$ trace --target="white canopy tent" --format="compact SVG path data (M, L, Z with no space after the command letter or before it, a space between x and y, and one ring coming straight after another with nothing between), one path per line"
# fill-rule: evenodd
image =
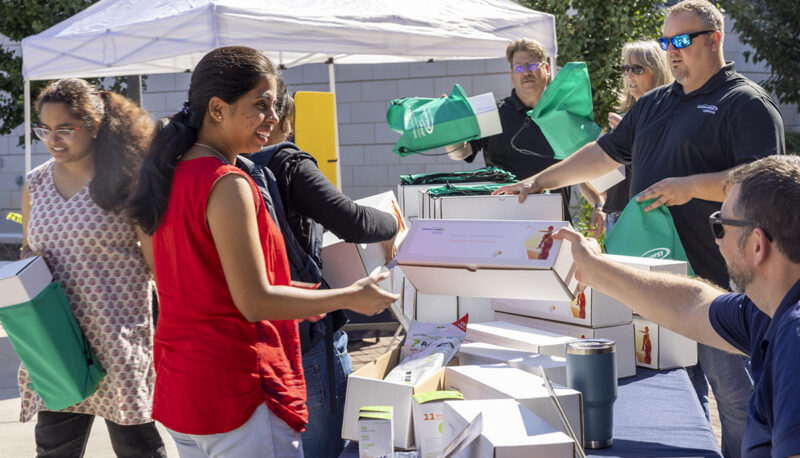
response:
M533 38L543 44L552 59L557 55L555 20L552 15L533 11L508 0L103 0L40 34L25 38L22 42L25 89L25 172L31 169L30 128L30 81L71 77L102 77L191 71L205 53L219 46L244 45L263 50L278 64L288 67L311 63L375 63L503 57L508 42L519 37ZM333 68L330 64L331 91L334 91Z

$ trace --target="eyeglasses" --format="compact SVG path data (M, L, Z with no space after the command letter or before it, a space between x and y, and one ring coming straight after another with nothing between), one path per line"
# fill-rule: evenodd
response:
M44 127L37 126L32 129L39 139L46 141L50 136L54 134L58 136L63 141L68 141L72 139L75 133L75 132L79 131L82 127L58 129L54 131Z
M757 224L746 221L732 219L720 218L721 212L717 211L709 216L709 224L712 232L715 238L719 239L723 238L725 234L724 225L743 227L747 227L760 228ZM772 238L763 227L761 229L768 240L772 243Z
M517 73L522 73L527 70L532 72L536 71L544 66L546 64L543 62L538 62L534 63L526 63L512 67L513 70Z
M670 42L677 49L682 49L691 45L693 39L700 35L715 32L715 29L711 29L692 33L682 34L676 35L672 37L664 37L658 38L659 45L665 52L668 48Z
M631 72L635 75L640 75L644 73L645 69L643 66L639 65L634 65L630 66L626 65L622 65L621 70L622 75L626 75Z

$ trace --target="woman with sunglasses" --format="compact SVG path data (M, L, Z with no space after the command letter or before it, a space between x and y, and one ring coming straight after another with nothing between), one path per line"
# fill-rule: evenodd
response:
M97 88L82 79L64 79L52 83L43 90L35 104L41 123L33 130L45 144L53 158L28 173L22 197L23 231L22 258L37 254L47 259L54 278L64 289L76 319L107 375L100 382L95 392L82 402L57 412L47 411L40 397L30 388L31 381L24 366L20 368L19 383L22 405L20 421L29 421L37 414L35 433L37 453L40 457L82 456L95 415L105 418L114 451L119 457L143 457L166 456L163 443L151 418L154 373L152 359L151 273L139 246L136 228L124 212L132 183L151 135L153 123L148 114L123 96Z
M612 112L608 114L609 125L612 129L616 127L624 115L642 95L654 88L671 83L673 80L665 54L655 40L641 40L628 43L622 48L622 65L623 87L619 94L617 109L619 113ZM626 167L625 171L626 179L609 189L607 193L604 205L598 204L593 210L592 221L597 227L596 237L610 230L616 222L629 199L630 175L630 170Z
M270 216L255 184L246 173L234 166L237 155L262 149L278 121L275 110L277 75L273 64L262 52L246 47L224 47L209 52L199 61L191 77L188 102L158 129L145 157L132 203L132 215L153 238L152 246L160 310L154 353L157 374L152 417L163 423L175 440L181 456L216 457L304 456L300 436L309 419L297 321L344 308L371 315L384 311L398 296L381 290L377 284L389 274L375 274L342 289L312 290L291 287L286 249L279 229Z

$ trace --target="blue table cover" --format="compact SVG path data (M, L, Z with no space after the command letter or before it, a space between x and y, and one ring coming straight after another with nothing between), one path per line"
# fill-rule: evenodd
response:
M683 457L688 456L721 457L719 445L701 407L686 371L682 368L660 372L637 367L637 376L619 380L618 397L614 405L613 446L606 449L586 450L588 456L623 457Z

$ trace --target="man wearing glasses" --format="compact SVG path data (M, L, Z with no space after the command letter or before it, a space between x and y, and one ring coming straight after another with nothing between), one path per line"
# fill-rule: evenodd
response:
M630 165L632 173L631 195L638 195L637 200L654 201L645 208L647 212L661 205L668 205L690 263L697 275L725 288L729 280L724 261L706 227L708 215L720 209L720 202L724 199L723 184L731 169L762 157L785 152L783 125L779 111L772 97L756 84L736 72L733 63L725 63L722 50L724 23L722 15L712 3L705 0L685 0L668 9L660 45L665 51L675 83L651 90L640 98L612 132L587 145L565 160L516 184L498 189L497 193L519 193L522 201L526 194L585 181L608 172L622 164ZM716 397L722 426L723 453L726 457L737 456L745 424L747 401L752 387L745 360L705 345L698 345L698 358ZM706 386L703 382L697 391L700 396Z
M755 388L748 407L748 420L740 452L744 457L800 456L800 394L796 388L800 376L800 237L796 234L800 220L800 156L769 156L731 172L724 188L729 192L721 208L707 219L712 229L704 231L715 241L727 268L733 293L727 293L709 283L677 275L637 270L611 261L601 256L598 243L566 228L553 236L570 241L579 281L623 302L635 312L657 323L697 341L724 351L750 356Z
M550 81L550 67L546 60L546 49L538 42L531 39L521 38L510 43L506 50L506 57L510 66L510 75L513 88L511 95L500 102L498 108L502 129L500 134L447 147L448 155L455 160L464 160L471 163L478 153L482 149L486 165L493 165L515 174L518 179L535 174L558 162L554 157L554 152L538 125L530 120L527 114L536 104ZM567 208L570 196L569 187L552 190L563 195L565 217L569 219ZM600 197L589 198L596 202Z

